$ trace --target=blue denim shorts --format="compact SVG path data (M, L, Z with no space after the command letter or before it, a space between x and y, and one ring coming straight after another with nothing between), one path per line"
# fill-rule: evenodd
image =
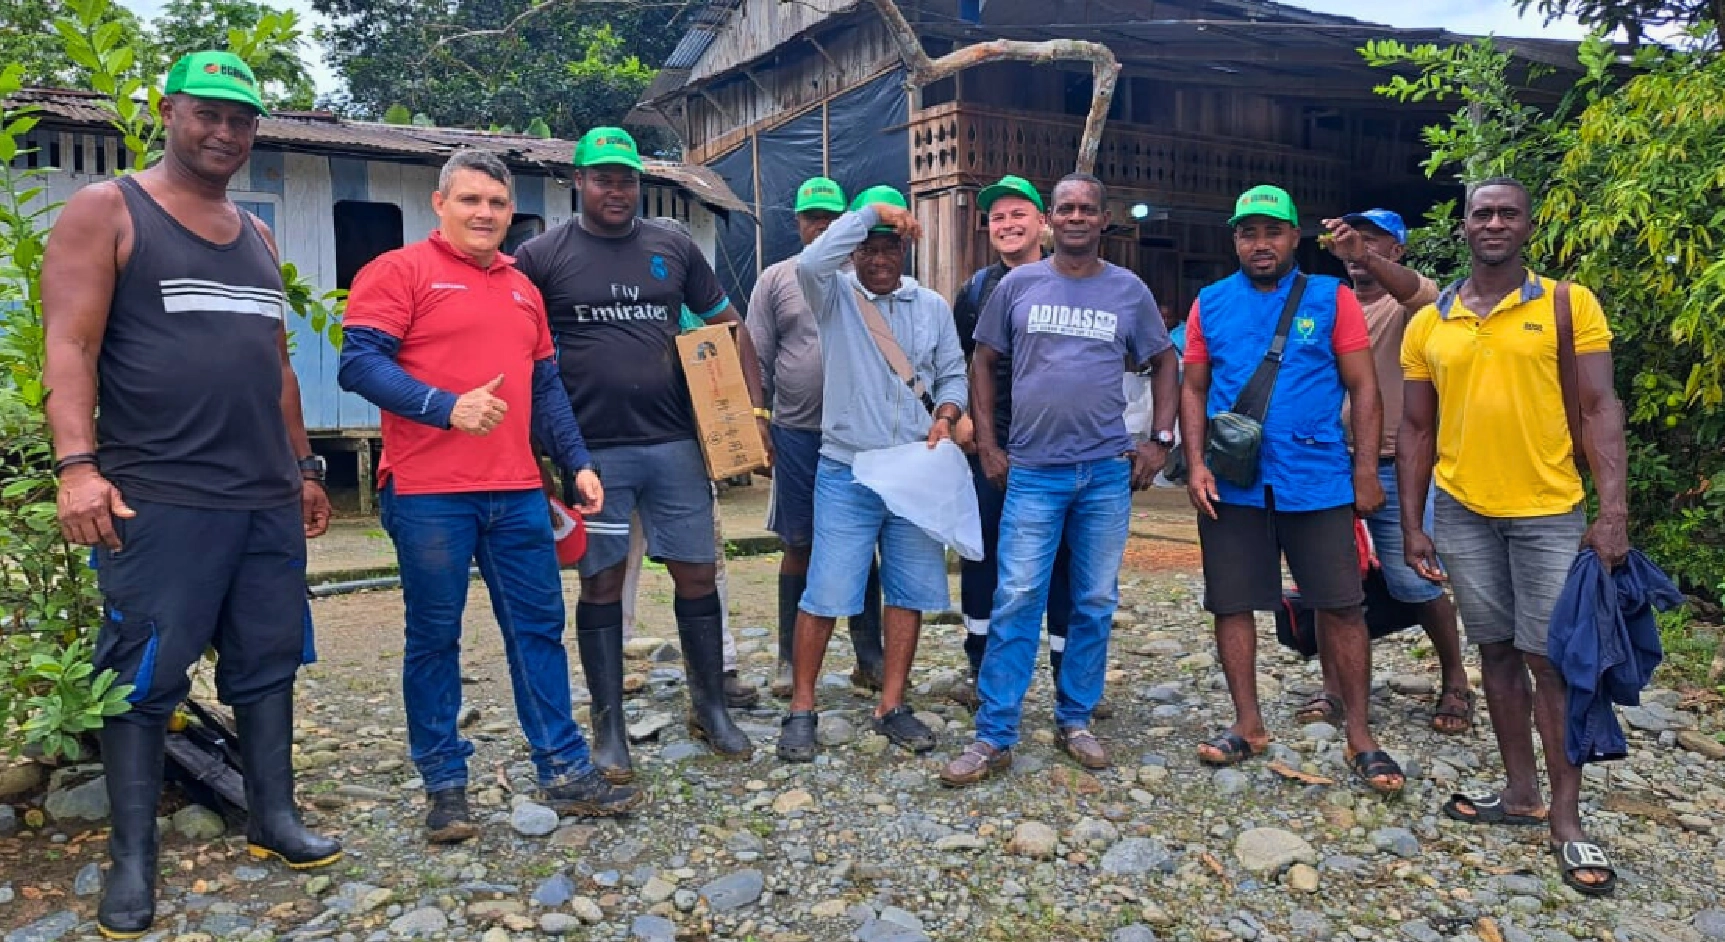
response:
M1520 518L1498 518L1479 515L1440 489L1436 497L1434 544L1449 577L1468 640L1475 645L1512 642L1518 651L1547 657L1550 618L1588 525L1583 507L1561 514Z
M826 457L820 457L814 483L814 537L806 588L799 607L804 611L822 617L850 616L862 612L870 566L878 545L884 605L922 612L947 610L950 601L944 546L912 523L889 512L875 492L855 481L850 466Z
M1391 596L1399 601L1411 604L1421 604L1441 598L1444 590L1440 585L1426 580L1406 564L1400 519L1398 489L1394 464L1380 462L1378 473L1386 499L1385 506L1365 520ZM1429 536L1433 531L1436 496L1435 485L1428 492L1422 528Z

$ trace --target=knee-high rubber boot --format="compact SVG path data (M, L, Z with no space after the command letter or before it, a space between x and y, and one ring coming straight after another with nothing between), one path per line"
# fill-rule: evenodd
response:
M276 857L295 870L313 869L333 863L342 857L342 846L336 841L310 831L304 825L295 801L292 753L293 694L291 688L234 709L248 808L247 836L249 853L256 858Z
M856 660L859 677L852 679L862 681L861 686L876 691L880 690L884 669L884 653L882 635L882 606L878 566L871 564L863 611L848 619L848 628Z
M143 722L108 720L99 734L107 790L111 807L109 854L111 862L97 916L98 930L108 939L134 939L148 932L154 917L158 848L156 813L163 781L165 718Z
M722 621L719 615L691 615L679 614L677 618L680 642L684 653L690 699L689 730L696 739L706 742L717 754L727 758L746 759L753 754L752 743L732 720L726 708L723 689L722 640Z
M591 698L590 717L592 736L590 751L593 764L614 784L627 784L634 778L623 705L623 633L619 605L591 605L582 602L577 611L577 641L580 658Z
M775 676L770 688L771 695L786 699L792 692L792 668L795 631L801 597L806 589L806 576L779 574L778 579L778 650Z

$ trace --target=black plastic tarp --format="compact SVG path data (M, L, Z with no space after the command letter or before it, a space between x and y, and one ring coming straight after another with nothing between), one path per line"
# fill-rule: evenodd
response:
M829 175L850 195L877 184L888 184L906 193L909 180L908 102L903 71L896 70L835 98L828 106L826 124ZM799 251L793 211L795 189L806 179L823 174L822 115L818 108L759 136L756 145L748 143L709 164L744 202L755 202L755 170L752 146L759 146L761 269ZM736 213L720 233L716 265L723 286L740 309L745 308L756 277L756 222Z

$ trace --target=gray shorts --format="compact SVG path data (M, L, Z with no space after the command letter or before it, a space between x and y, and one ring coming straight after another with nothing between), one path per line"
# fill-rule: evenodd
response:
M591 452L605 491L602 513L587 519L588 547L578 566L580 575L589 577L624 563L628 554L631 518L637 515L646 537L647 556L657 561L712 563L716 561L713 489L699 443L693 439L651 445L598 448Z
M1587 527L1585 511L1581 506L1565 514L1520 518L1494 518L1476 514L1439 488L1436 495L1433 539L1438 555L1449 576L1457 607L1469 641L1477 645L1512 642L1519 651L1546 657L1549 621Z

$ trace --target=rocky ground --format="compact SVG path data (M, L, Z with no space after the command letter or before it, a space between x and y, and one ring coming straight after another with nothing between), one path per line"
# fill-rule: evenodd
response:
M681 660L670 645L669 582L650 572L641 631L631 650L631 717L650 808L623 822L564 821L533 801L532 772L510 708L507 671L482 592L475 591L464 658L473 783L484 836L465 847L429 848L419 834L424 802L407 753L398 686L401 604L398 592L351 595L316 602L323 661L303 674L297 763L309 819L344 840L347 857L326 872L302 874L246 859L242 840L201 809L166 803L160 939L483 939L699 940L912 942L916 940L1399 940L1688 942L1725 937L1725 749L1714 738L1722 719L1699 700L1661 689L1630 715L1632 758L1587 772L1586 815L1595 836L1615 855L1623 883L1614 900L1585 900L1560 884L1541 829L1479 828L1442 819L1438 805L1451 791L1492 789L1502 781L1484 710L1472 735L1447 739L1428 731L1435 665L1415 632L1379 643L1373 711L1385 740L1411 776L1404 798L1384 801L1348 778L1334 728L1294 725L1290 715L1317 681L1316 669L1264 642L1261 684L1276 741L1272 754L1236 770L1212 771L1196 762L1195 743L1229 721L1225 692L1198 604L1193 546L1134 544L1113 646L1109 690L1119 716L1097 726L1117 765L1086 775L1052 749L1046 672L1030 691L1025 744L1011 775L965 791L943 790L934 773L970 737L970 715L942 699L962 663L957 626L930 625L914 677L915 701L944 739L933 758L909 758L866 731L869 702L845 682L851 662L840 629L822 683L824 756L812 766L785 766L771 757L781 705L769 700L738 718L758 745L750 763L714 760L682 728ZM51 787L14 768L0 775L0 927L6 942L91 938L102 856L101 785L79 785L100 770L68 767ZM732 606L748 675L764 684L773 656L774 556L732 562Z

